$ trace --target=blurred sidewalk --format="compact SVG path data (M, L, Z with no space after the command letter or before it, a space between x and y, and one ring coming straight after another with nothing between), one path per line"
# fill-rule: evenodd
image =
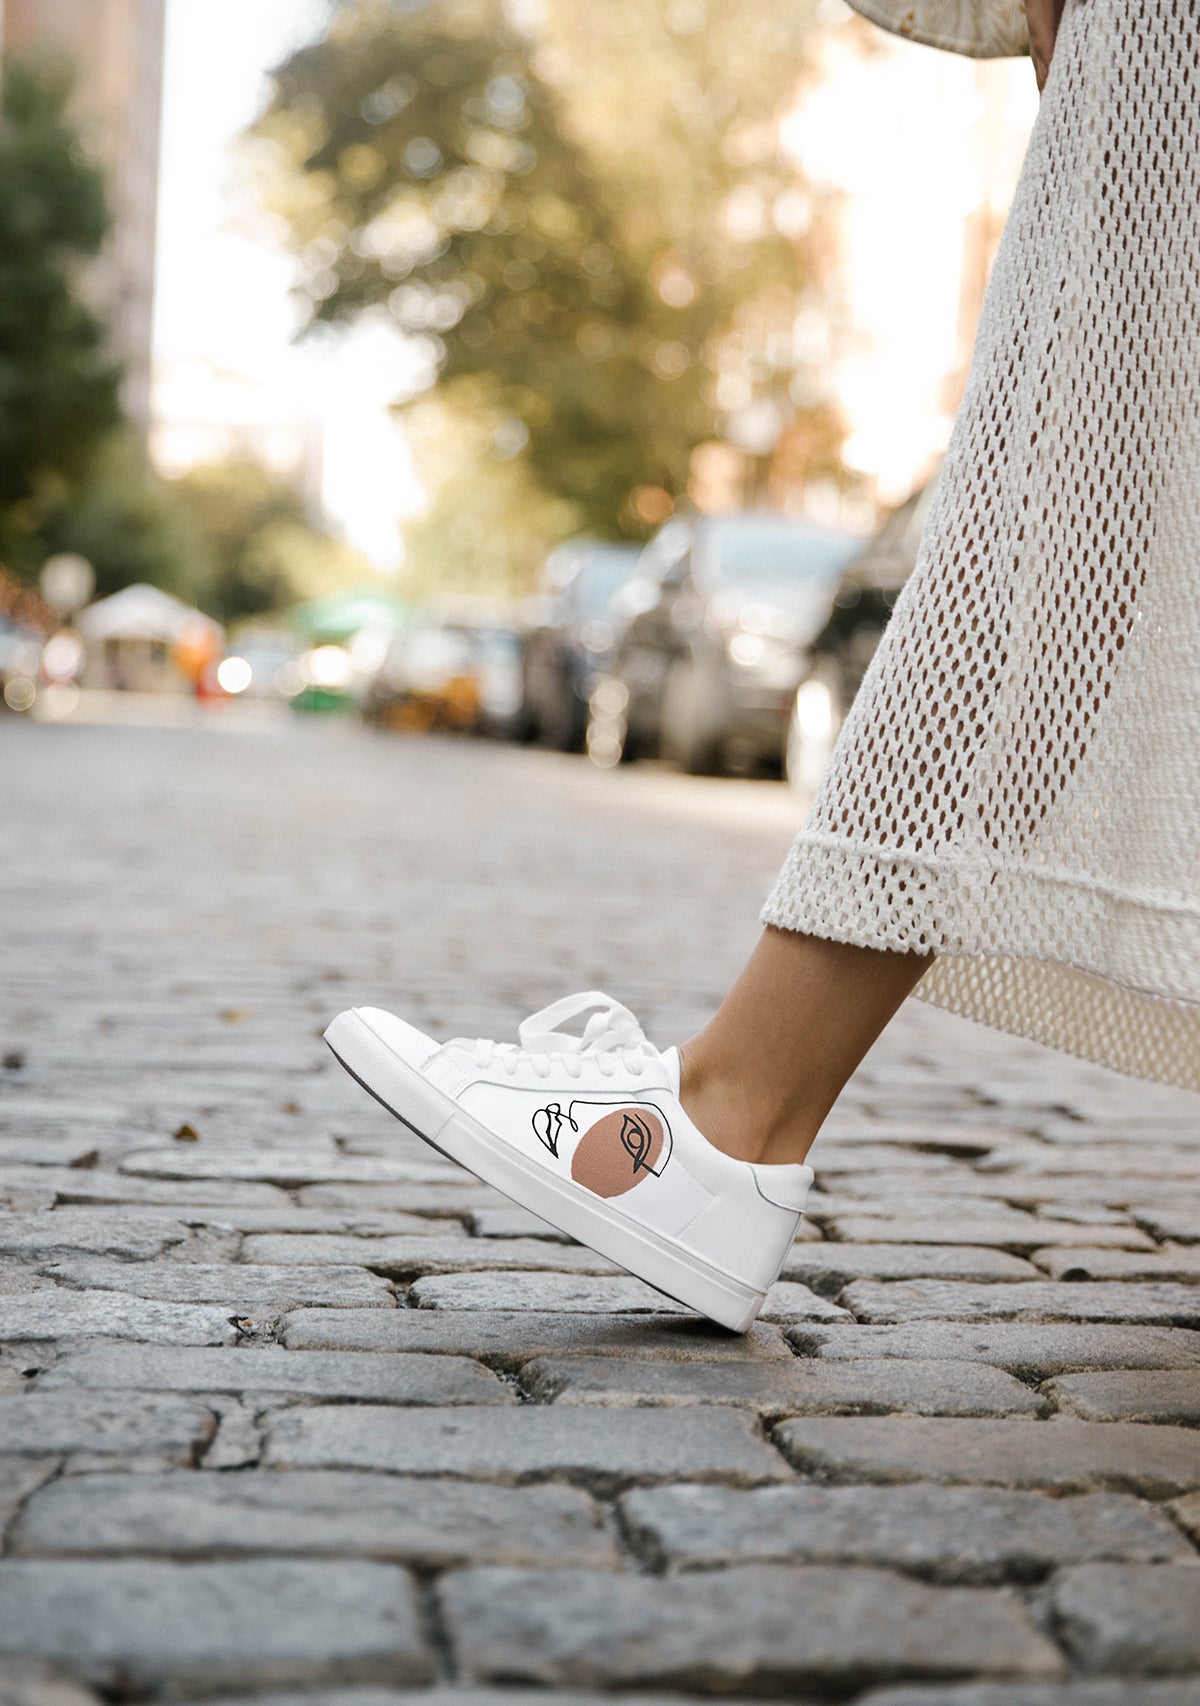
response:
M0 718L0 773L11 779L0 834L6 881L0 1025L0 1651L3 1706L86 1706L94 1689L128 1698L260 1699L271 1688L314 1706L431 1702L761 1696L908 1706L1185 1706L1200 1697L1200 1135L1198 1099L1123 1079L910 1004L856 1076L815 1154L821 1193L760 1325L743 1340L710 1329L453 1169L369 1102L331 1063L318 1034L350 1002L389 1005L435 1034L511 1035L520 1017L568 990L602 987L631 1006L660 1045L684 1036L710 1013L756 935L756 913L799 817L782 785L692 780L649 767L599 774L582 761L500 745L374 735L349 725L211 715L182 700L178 727L149 727L120 694L57 726Z

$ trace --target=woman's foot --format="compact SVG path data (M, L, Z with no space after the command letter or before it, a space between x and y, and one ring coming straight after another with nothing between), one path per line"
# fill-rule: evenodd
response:
M324 1035L336 1057L371 1094L420 1136L531 1211L677 1300L737 1332L751 1326L790 1249L812 1174L806 1165L760 1163L737 1158L704 1134L679 1099L679 1051L653 1048L629 1011L600 993L568 997L522 1023L517 1044L458 1038L442 1046L402 1020L377 1008L350 1009L334 1019ZM578 1036L561 1028L590 1014Z

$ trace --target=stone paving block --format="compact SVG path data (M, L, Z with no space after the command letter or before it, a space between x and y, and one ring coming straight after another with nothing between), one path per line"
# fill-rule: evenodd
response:
M683 1706L690 1697L656 1692L652 1694L622 1692L618 1698L606 1692L575 1690L504 1688L501 1692L482 1685L445 1683L425 1690L400 1692L382 1688L324 1689L315 1692L258 1694L234 1699L226 1696L208 1706L613 1706L616 1698L622 1706ZM722 1694L722 1706L754 1706L749 1700L734 1700ZM0 1696L0 1706L7 1705Z
M75 1205L129 1203L177 1207L191 1205L287 1206L286 1193L271 1184L235 1181L218 1176L210 1180L191 1182L139 1178L95 1169L0 1166L0 1194L28 1189L52 1191L62 1203Z
M1051 1380L1044 1389L1057 1408L1086 1419L1101 1421L1138 1421L1176 1423L1194 1426L1200 1424L1200 1369L1186 1370L1176 1369L1077 1373Z
M180 1464L193 1463L216 1432L216 1416L206 1404L175 1397L142 1394L81 1392L46 1394L33 1390L15 1395L0 1395L0 1441L6 1453L42 1456L52 1453L131 1456L152 1454Z
M1007 1373L971 1362L878 1360L855 1363L807 1359L785 1364L771 1362L749 1366L732 1361L719 1364L657 1362L649 1366L639 1358L567 1356L529 1361L521 1371L521 1385L534 1399L565 1405L729 1404L750 1408L764 1415L904 1412L931 1415L986 1416L1045 1413L1050 1406Z
M1056 1676L1063 1668L1061 1657L1016 1599L991 1589L933 1587L882 1571L815 1567L751 1566L674 1578L600 1577L589 1571L472 1570L447 1577L440 1596L457 1660L469 1677L580 1686L646 1684L692 1687L707 1693L741 1687L790 1692L802 1687L847 1689L876 1679L962 1675Z
M1200 1243L1200 1204L1186 1209L1173 1208L1168 1205L1157 1207L1150 1205L1131 1205L1129 1212L1136 1220L1157 1238L1171 1239L1183 1243Z
M1177 1179L1200 1186L1200 1152L1194 1142L1182 1145L1168 1145L1142 1141L1141 1136L1131 1139L1130 1147L1081 1141L1073 1144L1048 1144L1028 1141L995 1149L978 1164L984 1173L1061 1174L1089 1173L1094 1176L1131 1174Z
M857 1198L882 1206L899 1198L910 1204L920 1193L931 1216L941 1211L943 1200L953 1199L956 1207L970 1197L981 1206L989 1202L1030 1208L1060 1202L1073 1206L1088 1203L1118 1208L1136 1204L1178 1205L1181 1194L1186 1188L1181 1181L1137 1174L1114 1177L1095 1176L1084 1172L1069 1174L982 1173L964 1168L951 1174L940 1172L920 1175L919 1179L900 1171L860 1174L842 1174L836 1178L837 1194L842 1200Z
M982 1282L1041 1278L1038 1269L1020 1258L992 1248L915 1242L899 1245L884 1243L858 1243L827 1240L818 1245L808 1244L793 1249L783 1266L783 1279L800 1281L832 1298L853 1279L902 1280L925 1277Z
M836 1305L807 1286L794 1281L780 1280L773 1285L768 1293L759 1318L770 1323L785 1324L800 1321L834 1322L848 1322L853 1319L847 1310Z
M496 1368L515 1369L535 1357L557 1353L630 1356L707 1362L791 1361L791 1353L778 1328L758 1321L746 1335L734 1335L695 1316L633 1316L590 1314L408 1309L395 1311L301 1310L285 1316L280 1333L289 1349L342 1349L380 1351L423 1351L477 1356Z
M488 1272L439 1274L415 1280L407 1295L421 1309L548 1312L559 1310L574 1313L618 1313L623 1312L678 1313L681 1306L634 1277L623 1274L591 1276L553 1272Z
M1052 1588L1052 1603L1057 1631L1084 1670L1140 1674L1164 1674L1200 1670L1200 1569L1193 1563L1181 1565L1086 1564L1063 1570Z
M101 1569L89 1562L0 1559L0 1651L46 1656L97 1687L117 1691L211 1692L220 1688L352 1680L425 1681L432 1665L421 1639L411 1585L406 1573L394 1565L352 1560L301 1562L280 1559L192 1564L107 1560Z
M53 1289L21 1297L0 1297L0 1342L58 1341L94 1337L141 1340L154 1343L210 1345L234 1344L239 1336L227 1309L209 1306L183 1305L133 1297L114 1291L73 1292Z
M56 1667L40 1661L9 1655L4 1660L4 1674L0 1676L0 1706L101 1706L97 1696Z
M845 1305L863 1323L896 1323L921 1319L1128 1322L1200 1327L1200 1287L1166 1282L1066 1282L1040 1281L978 1285L950 1281L922 1280L889 1284L863 1280L853 1282L840 1294Z
M1200 1247L1166 1245L1152 1253L1084 1247L1073 1251L1045 1249L1033 1251L1031 1259L1054 1280L1161 1280L1200 1284Z
M638 1489L621 1497L624 1529L652 1561L684 1567L770 1562L854 1564L918 1571L942 1580L1032 1579L1066 1563L1102 1560L1157 1562L1190 1558L1191 1549L1170 1520L1152 1506L1123 1493L1056 1497L1040 1492L919 1484L898 1486L795 1486L742 1490L696 1485Z
M505 1482L559 1475L609 1487L665 1478L718 1479L749 1485L791 1479L791 1472L778 1452L761 1438L751 1418L731 1409L641 1410L624 1416L618 1429L603 1410L521 1406L476 1413L470 1409L413 1412L370 1405L328 1406L279 1412L270 1419L264 1461L282 1467L370 1468L403 1474L450 1475Z
M290 1394L336 1400L364 1399L401 1404L514 1403L513 1393L490 1371L467 1357L413 1354L399 1357L380 1357L353 1351L293 1351L271 1348L208 1349L159 1346L101 1345L66 1354L38 1380L37 1391L79 1388L115 1391Z
M38 1462L17 1453L8 1454L5 1443L0 1441L0 1517L0 1535L20 1504L58 1469L58 1458L47 1456Z
M370 1212L364 1209L305 1207L286 1206L212 1208L208 1209L186 1208L180 1212L180 1219L189 1227L205 1227L244 1234L329 1234L371 1239L400 1235L445 1234L445 1223L433 1217L395 1211Z
M1169 1507L1175 1519L1195 1543L1200 1544L1200 1493L1193 1493L1175 1501Z
M109 1134L104 1132L98 1139L92 1136L66 1136L46 1130L31 1129L19 1133L7 1132L0 1136L0 1166L16 1163L39 1166L86 1167L94 1165L98 1155L97 1141L103 1141ZM21 1117L10 1112L8 1118Z
M28 1502L12 1538L12 1548L21 1554L142 1553L189 1556L256 1554L332 1554L396 1560L429 1569L474 1563L549 1564L615 1567L619 1557L594 1500L578 1488L552 1484L515 1488L451 1480L413 1479L355 1471L276 1471L249 1469L233 1475L202 1471L186 1474L88 1474L60 1479Z
M1156 1247L1152 1239L1134 1225L1082 1225L1017 1211L967 1219L952 1213L940 1219L902 1216L889 1217L839 1214L826 1223L834 1238L852 1243L906 1244L913 1241L923 1244L990 1246L1027 1250L1053 1245L1068 1249L1079 1246L1153 1251Z
M950 1321L919 1321L895 1325L849 1325L835 1328L798 1326L787 1330L787 1336L799 1353L828 1359L897 1358L977 1360L1008 1370L1024 1379L1041 1379L1061 1373L1091 1369L1200 1368L1200 1333L1189 1329L1101 1324L999 1322L974 1324Z
M884 1169L899 1170L913 1174L915 1186L927 1174L957 1175L959 1163L946 1154L906 1146L898 1141L887 1143L864 1141L847 1145L823 1132L819 1146L814 1152L813 1161L819 1179L857 1173L873 1173Z
M854 1706L1196 1706L1195 1681L1132 1679L1119 1680L1085 1679L1058 1684L1016 1683L972 1683L886 1687L859 1697Z
M888 1417L789 1420L777 1425L772 1436L799 1470L823 1478L899 1482L919 1480L1069 1491L1115 1490L1161 1499L1200 1487L1200 1430L1130 1423L1099 1423L1063 1418L1046 1421Z
M302 1187L296 1193L296 1201L303 1207L359 1209L371 1212L404 1211L436 1218L464 1218L474 1210L498 1209L508 1204L508 1199L460 1168L437 1185L399 1184L360 1185L331 1183Z
M355 1157L336 1150L286 1152L264 1148L208 1151L203 1145L142 1149L123 1156L118 1169L125 1174L174 1180L197 1180L226 1179L267 1182L283 1188L327 1182L366 1184L440 1184L457 1175L455 1167L437 1162L417 1163L381 1157Z
M0 1255L42 1261L70 1253L96 1253L109 1257L138 1260L154 1257L185 1242L190 1235L187 1227L166 1214L130 1218L121 1211L78 1208L65 1208L39 1214L0 1214Z
M252 1316L285 1311L308 1304L329 1307L395 1307L395 1296L388 1281L355 1267L273 1267L241 1263L122 1263L99 1258L82 1258L43 1263L41 1270L66 1287L103 1289L179 1303L217 1303L231 1311Z
M466 1219L471 1231L475 1236L497 1238L540 1238L569 1243L573 1242L567 1235L530 1212L514 1204L506 1207L486 1208L470 1212Z
M245 1260L270 1265L307 1264L336 1264L359 1265L390 1276L405 1278L429 1274L552 1270L565 1273L604 1274L620 1272L615 1263L577 1244L566 1245L533 1238L487 1239L428 1231L416 1237L286 1236L257 1236L246 1238L242 1253Z

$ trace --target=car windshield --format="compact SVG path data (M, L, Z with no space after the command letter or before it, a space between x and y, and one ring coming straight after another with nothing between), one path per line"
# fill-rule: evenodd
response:
M845 535L789 522L758 521L751 523L717 525L710 530L703 554L705 577L716 588L738 590L772 602L807 601L815 587L833 582L861 547L862 541Z
M631 577L639 556L638 548L615 546L590 552L572 581L569 596L572 604L578 613L585 617L599 616L606 612L615 594Z

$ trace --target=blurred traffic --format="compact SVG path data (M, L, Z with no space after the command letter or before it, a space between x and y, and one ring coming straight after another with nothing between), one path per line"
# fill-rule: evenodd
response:
M522 601L454 599L417 606L367 590L299 604L274 623L251 621L230 630L155 587L138 584L69 612L0 580L0 680L6 710L51 720L73 716L87 691L186 695L213 713L235 701L275 704L300 714L349 715L392 735L439 732L523 742L584 754L598 769L650 758L695 775L785 776L804 795L814 789L915 557L933 483L916 492L869 540L764 511L671 517L641 549L579 537L550 552L533 595Z

